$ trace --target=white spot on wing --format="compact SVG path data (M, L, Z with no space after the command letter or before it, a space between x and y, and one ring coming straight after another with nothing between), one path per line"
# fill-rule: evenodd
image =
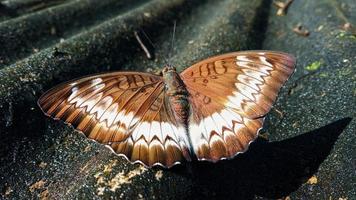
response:
M96 78L97 79L93 79L91 82L91 86L93 86L98 84L102 82L103 80L100 78Z
M78 87L73 87L71 90L72 93L71 94L68 99L68 100L70 103L73 99L78 93Z
M246 84L252 87L256 90L258 91L261 89L257 86L260 85L262 85L262 82L258 80L245 75L239 75L238 77L238 81L242 83Z
M142 136L147 139L149 135L150 127L150 123L148 122L143 122L141 123L133 130L132 137L134 141L136 141Z
M244 74L250 77L254 77L253 78L262 82L265 80L261 77L268 75L261 72L254 70L248 69L244 69L242 70ZM240 76L242 75L238 75L238 77Z
M225 127L231 129L234 127L236 129L231 131L224 129L224 139L229 135L234 135L234 131L238 131L242 127L244 127L244 124L242 124L243 119L239 114L229 108L225 108L218 113L218 112L213 113L212 115L198 120L201 122L197 123L191 121L189 125L190 138L194 151L197 152L199 147L205 144L207 144L207 140L210 136L211 131L215 130L214 131L219 133L222 131L222 127ZM215 135L210 138L210 143L218 141L224 142L220 133L221 137ZM233 124L233 121L238 122Z
M209 135L209 137L207 138L209 138L212 131L214 131L221 135L221 132L217 126L216 128L215 122L211 116L209 116L205 118L205 121L204 119L206 129Z
M238 109L242 110L241 103L242 103L248 99L239 93L235 91L232 95L228 96L227 99L228 100L225 105L225 106Z
M247 97L251 100L255 100L255 98L253 94L257 92L250 87L246 85L239 83L234 84L236 85L236 86L239 90L239 92L235 91L233 93L235 96L243 94L243 95Z
M195 123L191 122L189 126L190 136L190 137L194 151L196 152L198 151L198 147L203 144L207 142L206 141L202 136L202 130L200 125L201 123L199 125Z
M267 61L266 57L262 56L259 57L259 58L262 63L268 66L273 67L273 65Z
M233 129L234 133L239 134L239 130L246 127L245 126L245 125L241 123L235 123L234 130Z
M100 119L100 121L108 120L107 121L107 126L110 127L113 123L115 119L115 118L118 114L118 107L119 107L118 103L115 103L111 105L106 111Z
M222 142L222 138L215 134L211 137L210 142L210 146L213 146L213 143L218 142Z
M132 126L136 125L136 124L139 120L139 118L134 116L133 112L130 112L126 115L124 115L121 121L123 123L127 124L128 128L132 127Z
M162 122L161 125L163 135L170 135L168 136L173 137L171 138L176 141L179 139L175 137L177 136L172 132L172 128L170 126L168 122Z
M69 84L70 86L74 86L78 83L76 81Z
M236 56L236 59L239 61L245 61L250 62L252 61L248 58L246 57L248 56Z
M87 112L91 111L96 104L102 97L103 93L101 93L103 92L99 93L95 95L89 99L85 101L84 102L84 98L78 98L78 101L77 99L76 104L77 106L80 105L80 107L86 107L86 112Z
M184 146L184 148L188 148L189 142L188 138L187 134L188 135L186 130L183 126L179 126L177 130L178 131L177 134L179 135L180 145L183 149Z
M90 112L90 114L98 113L97 114L97 118L99 119L105 111L111 104L113 100L114 99L110 96L106 96L106 97L99 101Z
M92 100L93 97L90 96L97 93L99 94L98 91L99 91L106 86L104 85L106 84L98 84L100 85L96 85L95 89L91 92L88 94L84 96L78 95L80 96L73 97L75 96L71 97L74 99L69 100L69 103L73 104L75 103L78 108L84 101L88 101ZM96 97L98 96L93 96ZM81 107L83 107L82 105Z
M257 73L256 70L260 71L259 72L264 74L264 76L269 75L270 73L269 71L273 70L273 66L262 65L260 64L258 65L257 63L250 61L236 61L236 65L239 66L246 68L253 69L255 70L251 72L253 72ZM245 70L244 73L246 73Z
M148 140L148 141L152 141L153 137L156 136L158 137L160 141L164 141L163 138L160 126L160 122L154 121L152 121L151 124L150 129L151 127L150 132L150 134Z
M232 119L228 120L225 120L219 113L215 112L213 115L212 113L212 117L215 123L218 127L219 131L222 131L222 125L227 126L225 127L231 128L229 121L233 120Z

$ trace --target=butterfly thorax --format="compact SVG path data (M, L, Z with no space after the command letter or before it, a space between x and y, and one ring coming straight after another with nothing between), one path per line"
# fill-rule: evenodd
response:
M178 121L179 122L186 125L189 113L189 105L188 96L189 94L184 83L174 67L166 66L162 71L163 81L164 79L165 85L165 91L167 95L167 97L172 108L175 116Z

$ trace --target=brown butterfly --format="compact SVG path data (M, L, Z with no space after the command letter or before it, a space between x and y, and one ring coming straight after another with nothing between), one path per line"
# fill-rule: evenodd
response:
M41 96L38 103L45 114L56 119L61 119L70 124L90 138L108 146L116 153L125 156L129 161L142 163L147 166L160 165L166 167L170 167L185 160L191 161L193 159L215 161L232 158L238 154L246 151L250 143L256 138L266 116L275 100L281 87L293 72L296 62L294 57L285 53L268 51L242 51L220 55L206 59L195 64L178 74L173 66L164 66L161 76L142 72L113 72L79 78L56 86Z

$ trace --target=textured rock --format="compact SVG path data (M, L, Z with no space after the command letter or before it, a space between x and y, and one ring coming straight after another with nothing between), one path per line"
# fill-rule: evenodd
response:
M15 0L0 3L0 106L0 187L1 197L11 199L49 198L64 199L82 198L95 199L99 198L130 199L168 199L207 198L249 199L280 198L290 195L292 199L324 199L353 198L355 194L355 121L350 118L355 116L356 89L355 64L356 36L352 29L342 30L345 23L355 24L355 4L352 0L293 1L285 16L277 16L272 1L264 0L185 1L181 0L167 1L162 0L150 1L99 1L93 0L57 1L47 4L37 0ZM269 114L264 135L251 145L249 151L230 161L223 161L216 164L201 162L177 166L169 170L163 170L159 168L146 169L137 164L133 165L122 158L114 155L103 146L87 139L62 123L49 119L42 114L36 104L37 98L47 89L61 82L84 75L102 71L127 70L147 71L159 69L164 63L164 58L170 50L171 31L174 19L178 24L172 63L180 70L205 57L226 52L249 49L269 49L285 51L296 55L298 61L297 70L282 91L275 107ZM148 60L134 37L134 31L144 29L155 43L155 60ZM306 37L297 34L292 30L299 23L311 33Z

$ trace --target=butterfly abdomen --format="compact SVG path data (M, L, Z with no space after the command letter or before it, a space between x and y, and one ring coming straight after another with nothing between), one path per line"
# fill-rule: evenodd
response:
M188 96L186 95L175 95L177 96L173 96L169 97L169 101L173 110L174 114L176 117L177 121L178 121L183 124L187 124L187 122L189 115L189 109Z
M177 72L174 69L166 71L163 71L163 78L165 83L166 91L167 97L168 95L169 102L177 122L181 123L186 125L189 114L189 103L188 96L189 94L184 84L184 83Z

